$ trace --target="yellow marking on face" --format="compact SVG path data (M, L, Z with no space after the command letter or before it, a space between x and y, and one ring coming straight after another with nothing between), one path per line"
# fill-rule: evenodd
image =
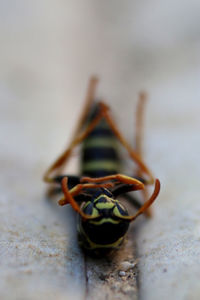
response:
M113 214L118 217L121 217L122 215L118 209L116 205L115 208L113 210Z
M95 207L94 209L93 207L91 216L94 217L98 217L99 215L99 213L97 209Z
M104 194L100 194L94 201L94 203L95 203L99 201L99 199L103 198L107 198L105 199L109 202L116 202L116 200Z
M120 222L120 220L114 220L111 218L102 218L101 220L97 221L91 220L90 223L96 225L100 225L108 222L114 224L119 224Z
M94 207L92 207L92 213L89 215L93 217L98 217L99 215L99 214L98 210ZM83 210L84 210L88 207L87 206L91 204L91 202L89 201L85 203L82 209Z
M96 208L101 209L110 209L114 207L115 205L115 204L109 201L110 202L104 202L98 203L96 204Z

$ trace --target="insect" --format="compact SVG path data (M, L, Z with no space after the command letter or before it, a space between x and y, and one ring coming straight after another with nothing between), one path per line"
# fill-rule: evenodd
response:
M44 176L44 181L52 184L61 186L64 195L59 201L60 205L70 204L74 210L78 213L79 218L78 225L78 237L80 245L87 251L98 254L105 253L120 247L128 230L130 223L143 213L150 215L150 207L159 194L160 188L160 183L158 179L155 179L141 157L141 129L144 94L140 96L138 111L136 117L137 121L136 136L136 151L131 147L120 132L110 113L109 108L104 102L95 102L95 91L98 80L94 76L90 80L84 108L77 127L70 144L67 148L48 169ZM118 150L116 146L118 140L127 151L130 157L137 166L137 171L135 176L128 176L119 172L119 168L120 160ZM62 175L64 167L69 160L75 147L80 144L82 145L81 162L81 172L80 176ZM136 215L130 215L125 207L118 198L121 195L128 199L137 209ZM142 190L145 201L141 204L127 192ZM146 185L155 183L154 191L151 196L147 200Z

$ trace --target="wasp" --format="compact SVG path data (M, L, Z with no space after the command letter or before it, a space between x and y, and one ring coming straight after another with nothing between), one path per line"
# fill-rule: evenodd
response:
M81 247L90 252L99 254L109 252L115 249L119 249L122 244L131 222L137 218L140 214L144 213L148 216L151 216L150 207L159 194L160 188L160 183L158 179L155 179L151 172L142 159L141 150L141 139L143 111L145 96L143 92L140 96L136 116L136 147L134 150L126 140L113 119L108 106L104 103L94 101L96 87L98 80L96 77L92 77L89 82L84 108L70 144L65 150L46 171L44 177L44 181L61 187L64 195L58 202L61 206L68 204L76 211L79 217L78 224L78 239ZM118 140L127 151L129 156L137 166L137 170L133 177L120 173L120 163L121 163L117 146ZM63 174L63 168L67 163L72 155L73 151L80 144L82 148L81 155L81 171L79 176L67 175ZM137 212L133 215L129 215L128 211L118 198L120 196L127 198L137 208ZM128 193L139 190L143 192L144 203L141 204L133 197ZM148 197L146 190L148 184L154 184L154 190L151 196Z

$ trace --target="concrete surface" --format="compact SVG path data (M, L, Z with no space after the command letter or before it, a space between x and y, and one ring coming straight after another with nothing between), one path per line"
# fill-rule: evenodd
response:
M0 291L2 299L72 299L84 299L87 293L84 263L83 257L76 243L74 219L69 208L62 209L45 200L45 187L41 181L42 173L55 156L62 150L69 138L80 111L88 79L91 74L96 73L102 80L98 90L99 95L107 98L120 125L127 138L131 140L134 126L133 116L134 102L140 89L146 89L150 95L146 115L145 154L146 160L162 183L162 190L158 200L154 207L154 218L148 222L137 222L137 248L139 259L140 299L155 299L195 300L200 298L199 281L199 242L200 238L199 221L199 182L200 166L199 161L200 145L199 140L200 90L199 86L200 72L200 41L199 34L200 6L199 1L169 1L165 3L154 0L148 2L140 1L65 1L23 1L0 1L0 38L1 42L0 71L0 99L1 178L0 209L1 247ZM76 170L73 164L69 170Z
M173 79L165 85L165 90L168 95L163 95L164 105L156 108L156 111L160 110L156 128L153 129L148 137L149 143L149 147L155 149L151 153L147 154L149 159L154 167L154 172L160 177L162 184L162 188L160 196L157 202L154 206L154 217L147 225L140 228L137 241L140 254L139 264L141 284L140 295L142 299L182 299L186 300L195 299L199 299L200 295L199 284L198 280L200 267L199 262L200 247L199 216L200 211L199 196L199 183L200 167L199 160L200 146L198 136L200 107L198 99L199 97L199 82L200 74L199 69L200 65L197 61L196 69L195 67L192 72L183 72L178 79ZM170 97L168 94L170 90Z

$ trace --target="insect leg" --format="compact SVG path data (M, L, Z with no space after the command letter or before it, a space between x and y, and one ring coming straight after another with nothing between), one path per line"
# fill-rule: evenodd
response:
M121 184L123 185L118 185L117 187L112 190L111 191L112 195L113 193L114 198L116 198L122 194L123 194L123 198L125 199L132 205L137 209L139 209L141 208L143 204L140 203L137 198L132 195L128 194L128 192L132 191L132 190L129 185ZM142 193L145 190L141 190ZM146 212L145 210L144 214Z
M133 161L138 165L141 171L147 175L148 175L149 179L147 182L147 183L152 184L154 181L154 177L149 169L143 161L139 154L132 148L123 136L117 127L108 110L108 107L103 103L101 103L103 110L103 115L104 117L107 121L114 133L121 143L125 148L128 152Z
M58 170L59 172L67 162L69 159L72 153L73 149L85 139L95 127L103 117L103 111L101 108L100 110L96 117L91 122L85 130L75 136L71 142L69 146L57 159L49 168L45 173L43 178L45 182L50 182L50 183L54 182L54 177L51 177L51 174L54 173L54 176L58 174Z
M115 198L116 198L122 194L123 194L124 199L125 198L133 205L138 209L141 208L142 204L134 197L131 195L125 193L138 190L144 188L144 185L142 186L140 181L130 177L120 174L117 174L113 175L107 176L100 178L81 177L81 182L101 182L114 179L118 181L123 183L115 185L111 190L110 190L114 197ZM120 179L121 177L121 181ZM138 183L139 181L139 185Z
M147 96L145 92L141 92L139 95L136 112L136 121L135 140L135 147L136 151L141 158L143 157L143 146L142 148L143 133L144 125L143 127L144 121L144 110L147 98ZM148 189L141 190L144 201L145 203L149 196ZM150 206L149 208L145 210L145 213L149 218L152 214ZM138 168L136 172L136 173L138 177L142 176L142 173L140 168Z
M62 192L61 185L62 180L64 177L68 177L68 188L70 189L74 187L75 186L80 183L80 176L68 175L64 174L66 175L61 175L53 177L52 182L52 183L56 183L48 190L48 196L53 196Z
M84 177L81 178L81 183L86 182L98 183L106 181L114 180L118 182L119 183L124 183L130 186L130 190L139 190L144 188L144 184L140 181L134 178L121 174L113 174L115 175L111 175L98 178Z
M97 118L94 119L85 131L74 139L72 141L69 146L58 158L50 167L45 173L44 177L44 181L49 182L53 182L55 178L51 178L50 175L53 172L57 171L66 164L71 155L74 148L86 138L86 137L93 129L102 117L100 114Z
M126 184L122 183L123 184L119 184L112 189L110 190L112 194L114 197L115 198L123 194L123 198L124 198L129 201L132 205L134 205L136 209L142 208L141 207L142 205L136 198L129 194L127 194L128 192L133 191L132 186L130 184Z
M64 201L62 202L63 199L62 198L59 202L60 205L64 205L68 203L70 203L72 207L75 211L81 215L84 220L97 218L99 216L91 216L86 214L82 211L80 207L76 202L74 198L74 196L78 194L85 188L95 188L100 187L100 185L90 184L81 184L77 186L73 189L69 191L68 186L68 179L66 176L62 181L62 188L65 198L65 204ZM106 185L102 186L105 187Z
M49 187L46 194L48 197L53 199L56 195L58 195L62 193L61 183L63 178L67 176L68 178L68 188L71 189L75 186L79 184L80 182L80 176L68 175L61 175L59 176L55 176L52 180L53 185Z
M139 157L143 157L142 141L143 137L143 131L144 125L143 127L144 121L144 110L147 98L147 96L145 92L141 92L139 95L136 112L136 122L135 139L135 148L136 152L141 156Z
M83 110L76 128L74 132L74 136L77 136L81 130L89 112L91 108L93 102L95 98L96 87L98 82L98 78L94 76L92 76L89 81L88 89L87 90L85 102Z
M71 155L74 147L74 142L79 133L80 132L91 106L94 99L96 87L98 80L97 78L93 76L90 80L89 83L86 96L84 108L82 113L79 119L79 121L75 130L72 141L71 141L70 145L56 160L48 169L45 173L44 176L44 181L49 182L54 182L53 178L50 178L51 173L54 172L54 175L58 174L67 162Z
M129 194L124 194L123 197L124 198L130 203L132 204L130 205L133 205L136 209L140 209L142 206L142 205L136 198Z
M74 187L70 189L69 193L74 197L78 195L83 191L81 190L88 189L107 188L111 188L115 185L112 182L99 184L89 183L80 183L80 179L78 184L73 186ZM67 187L69 190L70 182L70 177L64 176L60 176L61 180L62 190L63 188L63 179L64 181L64 178L67 183L68 186ZM65 205L69 203L66 197L64 195L58 202L61 206ZM66 179L67 177L67 182L66 180L65 177Z
M119 218L126 220L132 221L136 219L140 214L144 213L146 209L148 209L155 200L157 197L160 191L160 182L157 178L155 181L155 185L153 193L149 199L149 200L146 201L138 211L135 215L131 216L122 216Z

